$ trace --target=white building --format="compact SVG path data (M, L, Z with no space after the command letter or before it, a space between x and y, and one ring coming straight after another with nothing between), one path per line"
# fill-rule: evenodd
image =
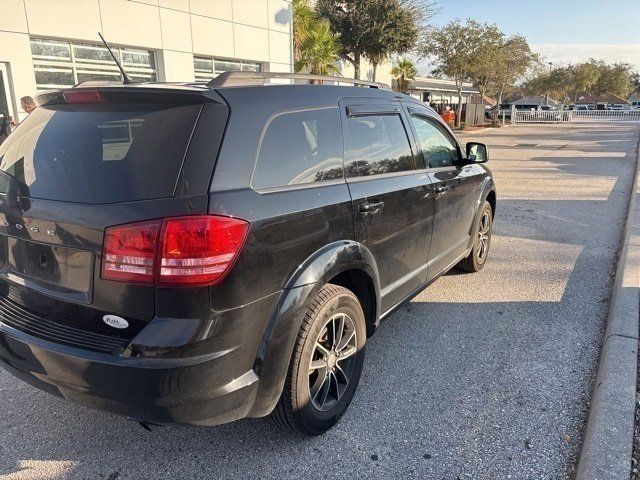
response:
M5 111L15 118L24 118L18 100L23 96L34 96L38 91L72 85L87 80L120 80L119 71L100 42L98 31L102 33L121 59L127 73L135 80L182 81L204 81L225 70L242 70L292 72L292 0L0 0L0 114Z
M408 95L428 103L438 105L457 105L460 99L457 94L457 89L455 81L451 80L425 77L416 77L410 83ZM462 85L462 104L467 103L470 95L477 95L481 92L470 83L464 82Z

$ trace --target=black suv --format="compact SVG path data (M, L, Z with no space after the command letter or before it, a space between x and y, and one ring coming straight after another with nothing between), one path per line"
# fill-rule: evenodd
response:
M470 272L483 268L488 255L496 195L484 145L470 142L464 150L435 112L417 100L362 81L349 86L331 84L268 84L273 74L225 73L208 84L87 84L39 95L37 108L0 147L0 364L13 374L39 388L73 401L149 423L215 424L270 414L285 427L314 436L338 422L354 395L363 366L366 340L384 317L454 266Z

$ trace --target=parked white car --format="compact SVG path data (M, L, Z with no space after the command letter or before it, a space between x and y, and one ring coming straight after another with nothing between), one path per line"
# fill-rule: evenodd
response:
M627 104L611 104L606 107L606 109L611 110L622 111L627 110L631 110L631 106Z

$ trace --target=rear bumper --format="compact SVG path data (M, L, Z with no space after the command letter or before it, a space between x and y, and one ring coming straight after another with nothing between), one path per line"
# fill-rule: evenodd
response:
M67 347L34 337L0 324L0 365L19 378L45 391L83 405L154 423L183 423L199 425L211 425L229 422L247 416L254 402L258 386L258 378L252 370L235 375L233 380L229 382L229 372L238 369L238 349L232 349L194 357L165 359L159 358L128 358Z

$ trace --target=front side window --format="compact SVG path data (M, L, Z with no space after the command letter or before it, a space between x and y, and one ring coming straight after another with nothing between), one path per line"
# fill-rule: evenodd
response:
M343 170L342 146L339 114L337 108L325 108L280 114L270 122L263 137L251 185L257 189L309 184L320 181L341 179L344 177Z
M363 176L392 173L414 170L416 168L408 138L399 114L389 114L387 115L370 115L349 117L346 122L346 141L345 160L348 176Z
M33 38L31 42L31 49L37 88L41 90L70 87L80 82L89 81L122 81L120 72L104 45ZM152 51L111 46L113 53L122 63L125 70L132 79L139 81L155 81L157 77L154 52Z
M458 149L455 141L431 120L425 117L417 115L411 115L411 120L416 132L420 149L426 164L431 168L435 168L453 166L458 160Z

